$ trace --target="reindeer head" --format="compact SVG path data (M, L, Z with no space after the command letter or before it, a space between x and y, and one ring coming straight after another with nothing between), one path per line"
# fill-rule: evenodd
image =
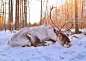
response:
M67 24L68 28L69 27L68 24L69 22L68 21L67 22L65 21L64 24L62 26L60 26L61 28L59 29L59 23L58 26L58 27L56 22L54 23L51 17L51 12L53 8L50 8L51 10L50 10L50 19L52 23L58 29L58 31L55 30L54 28L54 32L56 33L57 37L59 37L60 43L62 46L68 45L70 47L72 45L69 44L70 42L69 38L65 34L61 33L61 30ZM70 30L72 28L73 24L71 23L71 27L69 29L67 29L67 31ZM67 28L67 27L66 28Z
M54 31L56 34L58 38L58 42L63 46L69 48L71 46L70 41L70 39L63 33L62 32L64 31L60 31L56 29L54 29Z

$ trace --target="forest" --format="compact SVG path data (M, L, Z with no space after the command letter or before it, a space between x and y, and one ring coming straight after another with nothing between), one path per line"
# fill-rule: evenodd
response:
M0 0L0 61L86 61L86 0Z
M79 33L79 29L83 29L86 28L86 0L53 0L55 1L54 4L52 0L0 0L0 30L14 30L12 29L18 30L25 27L38 26L43 24L47 24L52 25L52 27L64 28L68 29L72 28L75 29L75 33ZM33 19L35 20L32 25L31 21L32 21L34 20L30 18L35 18L37 13L36 14L35 12L38 12L39 11L39 16L38 18L40 19ZM34 5L35 3L36 2L40 4L36 6L31 6L31 4ZM30 8L35 8L34 7L38 9L38 11L37 10L33 10ZM32 13L30 12L33 11L34 13ZM40 22L35 22L35 21L39 21ZM34 3L31 2L35 1Z

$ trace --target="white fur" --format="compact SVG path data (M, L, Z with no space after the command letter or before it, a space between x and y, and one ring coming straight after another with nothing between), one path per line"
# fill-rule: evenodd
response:
M45 38L49 38L55 40L56 42L57 38L57 37L53 30L53 28L49 25L42 25L40 26L30 27L26 27L22 29L17 33L8 41L8 45L13 46L27 46L25 45L31 46L31 42L30 41L26 36L26 35L30 37L32 42L34 43L35 41L35 36L37 36L40 40L41 42L44 41Z

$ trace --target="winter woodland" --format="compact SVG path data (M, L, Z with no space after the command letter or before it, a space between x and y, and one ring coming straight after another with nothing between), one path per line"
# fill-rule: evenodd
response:
M86 61L86 0L0 0L0 61Z

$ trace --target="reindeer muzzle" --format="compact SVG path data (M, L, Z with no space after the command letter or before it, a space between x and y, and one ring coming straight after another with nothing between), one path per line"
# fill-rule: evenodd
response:
M65 48L69 48L73 45L69 43L68 45L64 45Z

